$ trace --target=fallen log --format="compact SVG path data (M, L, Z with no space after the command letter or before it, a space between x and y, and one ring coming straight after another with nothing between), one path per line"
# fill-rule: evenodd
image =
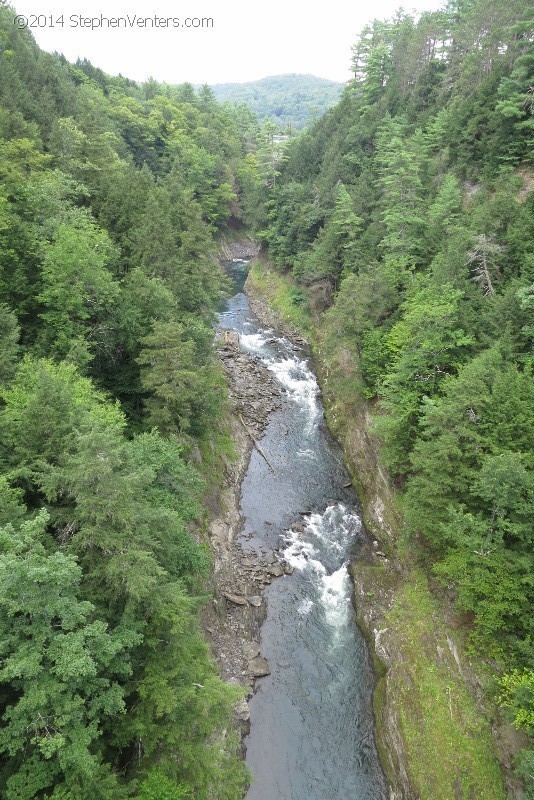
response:
M270 468L274 475L275 474L275 470L273 466L267 457L261 446L258 441L254 435L250 430L244 421L240 413L239 419L244 428L246 432L253 442L256 448L267 464Z

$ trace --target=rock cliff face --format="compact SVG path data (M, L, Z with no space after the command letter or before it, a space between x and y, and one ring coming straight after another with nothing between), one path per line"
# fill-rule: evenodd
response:
M220 259L229 261L235 259L249 260L255 258L258 254L260 250L260 246L250 238L243 238L238 241L232 242L228 242L224 240L220 243L219 256Z
M399 706L396 701L394 675L396 670L402 670L403 656L395 644L396 640L386 622L386 615L393 605L396 589L400 581L396 566L377 549L374 541L375 549L357 562L352 563L351 570L354 586L354 603L358 622L365 635L374 658L375 668L378 675L374 706L377 728L377 742L383 767L388 779L390 791L390 800L417 800L418 796L412 789L408 773L408 760L402 731Z

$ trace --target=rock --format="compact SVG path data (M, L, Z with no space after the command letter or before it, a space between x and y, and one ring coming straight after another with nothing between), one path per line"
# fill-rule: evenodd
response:
M245 658L249 660L253 659L260 654L260 644L254 641L244 642L242 647Z
M298 532L302 532L304 531L304 527L301 523L297 522L292 525L292 527L293 531Z
M277 662L277 663L280 668L285 668L283 669L289 668L290 664L289 662Z
M343 488L350 488L352 485L352 481L349 481L343 484Z
M254 596L250 596L247 598L249 603L254 607L260 607L263 601L261 597L256 595Z
M285 571L283 567L278 563L276 563L271 565L267 568L267 572L274 577L279 577L283 575Z
M257 656L249 661L248 668L252 675L257 678L266 676L270 674L270 669L267 660L261 656Z
M245 698L236 706L235 713L237 719L244 722L248 721L250 718L250 713L248 704Z
M239 335L235 330L225 329L223 333L223 338L224 344L230 346L239 347Z
M219 258L226 260L239 261L245 260L247 261L257 256L261 246L255 242L251 238L247 237L240 240L232 242L223 241L220 246Z
M267 555L265 559L268 564L274 564L277 560L275 555L272 551L267 554Z
M244 596L231 594L232 593L223 592L224 596L227 600L236 605L242 605L240 606L246 605L246 599Z
M285 574L290 575L292 575L294 571L294 568L291 564L287 563L284 566L284 568Z

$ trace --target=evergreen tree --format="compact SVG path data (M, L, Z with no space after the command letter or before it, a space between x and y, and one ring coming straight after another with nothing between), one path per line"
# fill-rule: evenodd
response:
M125 707L120 683L131 669L125 650L133 639L124 632L110 632L105 623L95 618L93 604L79 599L81 571L74 558L60 551L51 552L45 547L47 514L41 514L33 520L22 524L18 531L10 524L0 530L0 591L2 606L2 666L0 680L3 686L3 727L0 746L6 760L2 776L2 791L7 800L31 800L47 791L58 797L99 798L126 797L109 765L103 762L99 728L104 720L124 713Z

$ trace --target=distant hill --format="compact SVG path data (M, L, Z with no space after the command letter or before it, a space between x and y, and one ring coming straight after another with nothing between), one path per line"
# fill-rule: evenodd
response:
M243 102L256 112L261 121L266 115L270 120L284 129L290 126L294 129L303 129L315 119L323 115L326 110L337 102L343 89L343 84L311 75L285 74L263 78L255 82L218 84L211 86L218 100L238 103Z

